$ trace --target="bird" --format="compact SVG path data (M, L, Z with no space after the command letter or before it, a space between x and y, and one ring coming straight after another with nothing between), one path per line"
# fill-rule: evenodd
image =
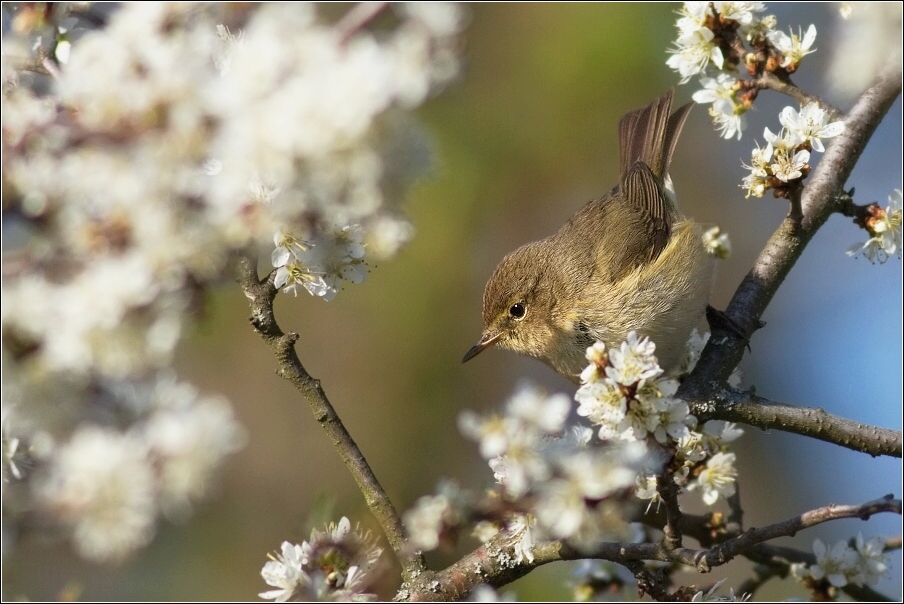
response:
M463 364L493 345L541 360L560 374L578 384L581 371L589 364L585 356L588 347L601 340L608 348L618 347L632 330L654 342L659 365L667 370L680 363L689 334L705 313L712 287L716 262L704 246L701 226L679 213L668 169L682 128L694 103L688 103L672 113L673 89L645 107L628 112L619 122L620 182L607 194L589 202L550 237L523 245L503 258L486 284L483 300L483 331L477 343L464 355Z

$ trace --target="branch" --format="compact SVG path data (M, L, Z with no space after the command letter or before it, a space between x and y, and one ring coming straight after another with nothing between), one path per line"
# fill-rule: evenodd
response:
M724 388L711 393L705 398L689 402L693 414L702 422L715 419L748 424L765 430L775 429L807 436L875 456L883 455L902 458L902 432L865 424L833 415L821 409L802 407L772 401L747 392Z
M749 336L758 328L761 315L813 236L835 210L844 185L873 133L901 91L901 66L889 63L874 85L863 93L844 120L847 129L828 148L811 176L802 196L802 217L799 225L787 217L770 238L752 269L740 284L725 313L729 321L742 329L713 328L713 333L694 370L681 386L677 396L685 400L702 400L726 381L741 359ZM734 331L746 332L746 337Z
M534 568L556 561L593 558L607 560L622 564L634 572L640 567L632 562L651 560L684 564L706 573L740 555L765 564L789 564L793 562L814 560L813 555L763 543L776 538L794 535L801 530L829 521L845 518L860 518L865 520L878 513L890 512L902 515L902 501L889 496L859 505L830 505L810 511L793 518L761 528L750 529L709 549L669 548L663 543L600 543L592 551L578 550L560 541L537 542L531 550L533 561L517 562L515 545L521 535L501 534L442 571L424 573L402 588L395 600L404 601L425 601L456 600L462 598L479 583L500 587L531 572ZM659 591L661 583L649 576L649 590Z
M758 587L774 576L785 578L790 571L790 565L800 563L811 566L817 563L814 553L763 543L755 546L741 555L765 567L762 571L758 571L758 579L749 580L738 589L738 593L745 593L743 589L746 585ZM857 601L872 602L879 602L894 601L893 599L865 585L850 583L841 588L844 593ZM896 543L900 544L900 538L890 538L886 540L885 552Z
M663 528L663 545L671 551L682 547L682 533L680 528L681 514L678 501L678 487L675 483L672 475L667 465L657 477L657 489L664 505L666 516L666 522Z
M749 86L758 90L771 90L788 96L793 99L802 107L811 102L817 102L821 108L829 113L831 122L836 121L842 117L842 113L836 108L818 96L808 93L795 85L788 75L766 71L758 77L750 82Z
M343 44L347 42L385 9L389 6L389 2L362 2L357 4L352 8L336 23L335 28L338 33Z
M379 523L391 546L402 564L404 578L412 577L426 568L421 555L412 556L407 554L401 519L354 440L345 428L326 396L319 381L310 376L303 367L293 347L299 336L295 333L284 334L277 324L273 310L273 302L278 291L273 283L273 273L265 280L258 280L256 260L251 256L239 256L236 271L236 278L251 306L250 323L275 355L279 366L277 374L290 381L308 402L316 419L324 429L364 495L367 505Z
M739 535L720 544L698 556L695 566L702 572L708 572L712 568L723 564L740 554L751 545L761 543L780 537L793 536L801 530L829 521L844 518L858 518L865 520L878 513L890 512L902 515L902 501L889 496L859 505L830 505L807 512L791 519L761 528L752 528Z

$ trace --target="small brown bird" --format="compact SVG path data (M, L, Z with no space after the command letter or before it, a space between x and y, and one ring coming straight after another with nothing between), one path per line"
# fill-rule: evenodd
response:
M701 230L696 223L681 216L676 209L668 169L680 131L693 104L686 104L671 115L672 89L647 107L629 112L619 122L620 182L606 196L588 203L552 236L525 245L504 257L487 283L483 300L484 329L479 341L463 356L464 363L492 345L537 358L576 383L586 364L585 349L599 339L609 346L618 346L632 329L656 343L656 353L661 366L668 369L680 361L687 338L707 307L714 271L714 259L704 249Z

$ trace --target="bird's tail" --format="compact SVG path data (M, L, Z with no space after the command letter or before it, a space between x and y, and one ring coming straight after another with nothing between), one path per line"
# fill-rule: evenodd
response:
M666 180L669 166L679 135L693 103L686 104L670 115L674 90L670 89L661 97L646 107L629 112L619 122L620 174L623 179L636 161L643 161L661 182Z

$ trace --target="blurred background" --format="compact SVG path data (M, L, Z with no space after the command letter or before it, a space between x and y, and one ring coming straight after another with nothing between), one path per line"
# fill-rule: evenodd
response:
M417 235L395 260L372 268L366 284L348 287L330 304L309 296L279 296L276 308L282 328L300 333L297 351L308 371L319 380L400 512L446 477L478 490L493 479L474 446L458 433L455 419L464 408L487 412L501 407L521 379L529 379L552 391L573 392L575 387L538 362L493 349L463 366L459 360L480 335L482 288L499 260L515 247L550 234L585 203L607 191L617 180L616 124L624 112L651 102L680 79L665 66L678 4L482 4L471 6L463 78L418 113L435 151L433 172L405 202ZM4 561L4 593L6 598L113 600L245 600L268 588L259 575L269 550L308 538L311 527L345 515L378 532L353 481L300 396L274 373L275 360L247 323L248 307L237 286L227 283L207 301L204 317L180 351L177 372L206 391L226 394L249 433L246 448L226 461L218 490L185 526L161 525L154 543L117 568L89 565L55 543L24 539ZM775 400L825 409L856 421L902 429L902 264L896 257L882 266L848 258L844 250L867 235L846 218L834 215L810 245L763 317L768 325L754 336L743 363L744 386ZM721 264L712 304L722 309L788 208L783 200L743 198L741 165L766 126L779 130L778 113L790 100L765 92L757 101L742 141L719 140L703 107L693 110L671 167L681 210L703 224L718 224L731 235L733 254ZM859 503L890 493L902 496L901 461L869 456L793 435L750 429L735 443L747 526L762 526L829 503ZM901 102L899 97L864 154L848 185L856 187L856 202L885 204L892 189L901 187ZM818 52L806 58L795 81L847 110L853 101L834 95L826 74L836 6L770 5L783 29L816 23ZM782 542L808 550L815 537L831 543L863 531L864 537L901 534L900 516L826 524ZM571 598L564 582L573 566L563 563L542 568L510 587L522 600ZM726 576L734 587L749 575L750 563L740 559L708 576L687 576L685 583L704 586ZM758 600L803 597L804 589L790 582L772 581L757 594ZM901 599L901 553L896 551L879 591ZM437 569L456 558L454 552L431 555L430 562ZM677 87L677 104L689 101L696 84ZM391 572L379 595L391 598L396 586ZM459 553L477 546L466 538Z

